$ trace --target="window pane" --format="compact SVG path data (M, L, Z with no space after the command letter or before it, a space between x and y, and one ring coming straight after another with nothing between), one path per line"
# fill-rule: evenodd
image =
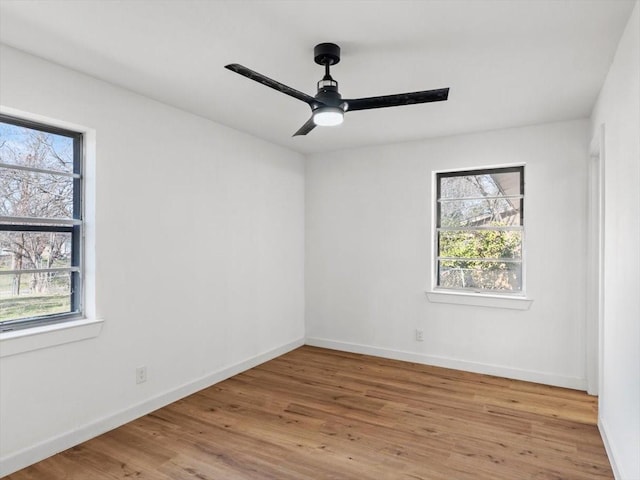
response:
M520 259L522 254L522 231L490 230L478 230L476 231L442 231L438 233L439 237L439 257L470 258L503 259Z
M459 200L443 201L440 202L440 227L447 227L474 226L506 226L513 225L517 226L521 224L520 199L516 198L504 199L506 198L499 198L497 199Z
M0 275L0 322L4 321L37 316L67 313L71 311L71 273L47 273L12 275Z
M0 215L7 216L52 218L73 218L73 178L59 175L38 173L27 171L0 168Z
M81 155L82 137L80 133L0 114L0 165L0 195L0 217L18 217L0 222L0 330L4 329L3 322L13 320L11 328L27 328L33 318L38 318L40 324L61 313L79 313L82 306L80 241L82 237L81 210L82 180L80 176L82 161ZM44 270L69 269L73 267L75 271L52 272ZM56 219L51 222L38 219Z
M520 171L508 172L503 171L499 173L484 173L476 175L447 176L443 174L440 178L440 198L463 198L493 196L516 195L521 194Z
M47 169L73 173L73 138L0 122L0 162L42 169Z
M72 237L71 233L35 232L0 232L0 270L18 270L60 268L66 268L71 266L71 245Z
M522 288L522 268L520 263L500 262L459 261L439 261L439 272L438 285L445 288L464 289L470 289L519 292Z

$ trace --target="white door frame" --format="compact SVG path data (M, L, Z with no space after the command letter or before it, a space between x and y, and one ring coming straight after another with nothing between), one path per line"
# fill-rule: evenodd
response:
M586 368L587 392L592 395L599 395L602 390L603 336L604 290L604 184L604 151L604 123L596 129L590 145L589 158L589 168L587 241L587 278L586 345Z

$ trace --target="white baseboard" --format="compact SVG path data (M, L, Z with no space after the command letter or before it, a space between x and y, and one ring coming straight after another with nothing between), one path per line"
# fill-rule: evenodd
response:
M477 373L562 387L580 390L586 390L586 378L568 377L542 372L512 368L496 365L473 362L444 357L404 351L352 343L336 341L322 338L307 337L305 344L319 347L387 358Z
M603 441L604 445L609 461L611 465L615 480L623 480L630 477L623 477L623 476L615 461L612 445L607 434L607 429L605 423L599 415L598 420L598 428Z
M304 344L305 339L301 338L212 373L167 392L163 393L111 415L104 417L84 426L62 434L0 459L0 478L5 476L104 433L196 392L286 353Z

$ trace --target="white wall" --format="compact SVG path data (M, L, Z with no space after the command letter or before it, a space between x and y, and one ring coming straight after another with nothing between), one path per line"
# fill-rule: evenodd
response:
M585 388L585 290L587 151L588 121L577 121L436 139L371 148L363 148L310 156L306 169L306 311L307 341L313 344L578 388ZM534 302L527 311L428 302L424 291L430 287L432 208L432 170L481 167L525 162L525 207L527 294ZM415 342L414 329L424 329L424 342Z
M592 116L592 132L594 136L604 123L604 200L605 204L604 255L604 292L603 381L600 400L600 427L607 444L609 454L619 479L640 479L640 199L640 8L637 3L619 44L616 54Z
M0 363L0 454L2 461L0 476L215 381L301 344L304 334L304 163L301 155L4 46L0 51L0 105L95 129L97 151L95 223L97 227L95 256L97 315L105 320L101 334L97 338L1 358ZM134 372L140 364L148 367L148 382L136 386Z

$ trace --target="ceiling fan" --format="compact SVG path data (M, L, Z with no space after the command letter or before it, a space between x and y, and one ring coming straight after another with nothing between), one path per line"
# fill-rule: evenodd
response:
M353 99L343 99L338 91L338 82L333 79L330 74L330 66L337 64L340 60L340 47L332 43L322 43L315 46L314 51L314 59L316 63L325 67L325 76L317 83L317 94L313 97L267 77L239 64L229 64L224 67L228 69L276 90L307 103L312 111L312 117L292 136L306 135L317 126L334 126L342 123L344 115L347 111L353 111L405 105L431 102L444 101L448 99L449 88L438 89L382 96Z

